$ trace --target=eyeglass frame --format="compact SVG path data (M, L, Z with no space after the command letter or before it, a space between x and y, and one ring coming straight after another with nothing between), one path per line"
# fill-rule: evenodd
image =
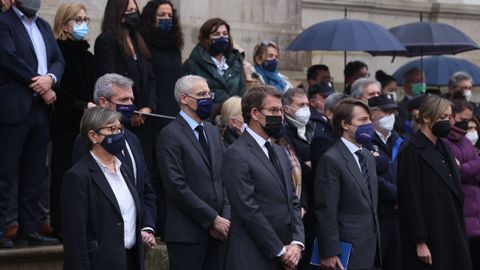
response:
M77 16L75 17L70 19L70 20L74 20L77 25L79 25L84 22L88 25L90 23L91 19L92 18L87 17L83 18L81 16Z
M198 92L201 93L206 93L206 94L199 97L196 97L189 94L184 93L185 95L186 96L197 100L200 99L211 98L213 101L215 97L215 93L213 92Z
M123 134L125 129L123 126L119 126L111 125L112 126L107 126L101 127L93 131L97 134L103 136L117 135L122 133ZM112 134L102 134L100 131L103 129L110 129L110 133Z

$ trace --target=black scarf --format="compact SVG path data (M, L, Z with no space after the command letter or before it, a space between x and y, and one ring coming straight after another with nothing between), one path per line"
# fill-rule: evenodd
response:
M162 31L161 29L157 28L154 32L151 39L150 45L155 48L161 50L167 50L178 49L176 35L173 31L168 33Z

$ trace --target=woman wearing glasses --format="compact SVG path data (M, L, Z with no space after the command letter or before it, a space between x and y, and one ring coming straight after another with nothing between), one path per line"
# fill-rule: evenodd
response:
M257 77L262 83L267 84L273 86L282 93L294 86L289 82L287 77L282 74L278 72L279 47L272 41L263 41L254 47L254 73L253 77Z
M65 67L63 76L58 91L58 99L55 105L55 120L52 126L51 134L52 140L52 173L50 187L50 204L51 224L56 234L61 237L60 207L59 202L61 182L64 174L71 166L71 155L74 141L78 133L78 127L84 110L95 105L91 102L95 77L93 72L94 68L94 57L87 49L91 46L85 39L89 29L88 25L91 19L87 17L87 10L82 4L74 3L64 4L57 10L54 22L54 34L65 61Z
M246 90L242 59L239 51L233 48L233 40L229 24L221 18L214 18L206 21L200 28L198 38L199 42L192 51L190 56L182 66L183 73L187 75L197 75L205 78L211 91L215 93L214 106L213 113L219 105L232 96L243 96Z
M144 270L143 249L140 227L142 218L138 196L136 192L132 176L116 156L121 154L125 146L125 139L120 121L121 114L115 111L99 107L95 107L86 111L80 123L80 133L90 150L80 161L65 174L61 192L62 218L64 226L64 269L97 269Z

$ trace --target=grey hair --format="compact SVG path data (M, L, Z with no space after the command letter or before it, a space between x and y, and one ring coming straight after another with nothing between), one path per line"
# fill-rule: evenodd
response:
M109 100L112 98L112 90L114 85L122 89L132 88L134 82L130 79L121 75L114 73L108 73L98 78L95 84L93 97L94 101L98 106L99 102L99 97L103 97Z
M360 78L353 83L351 87L351 97L355 98L360 99L362 98L364 89L368 86L374 84L376 84L380 90L382 89L381 85L376 79L368 78Z
M326 112L328 110L332 112L333 112L335 106L342 100L348 97L349 96L345 94L340 92L338 93L334 93L330 95L325 99L324 106L324 111Z
M448 83L449 87L457 88L460 82L465 81L469 81L473 82L473 80L471 76L466 72L462 71L457 71L459 72L454 73L449 79Z
M88 137L88 133L92 130L95 131L112 123L119 119L120 122L121 115L119 112L98 106L96 106L85 111L82 118L80 122L80 133L83 139L86 143L89 149L91 149L93 144Z
M174 96L177 103L180 103L180 96L183 94L191 94L193 90L193 86L194 82L201 81L207 83L207 81L205 78L195 75L186 75L177 80L174 90Z
M299 88L290 88L284 93L281 99L282 101L282 105L284 106L288 106L292 104L293 102L293 98L297 95L302 95L307 96L305 89Z

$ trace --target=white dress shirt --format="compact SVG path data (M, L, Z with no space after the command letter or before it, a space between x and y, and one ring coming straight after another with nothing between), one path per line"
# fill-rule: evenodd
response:
M199 137L199 134L197 130L194 129L199 125L202 125L204 128L203 122L199 123L195 120L192 118L182 110L179 113L181 117L185 119L188 124L193 131L198 141ZM208 139L205 132L205 129L203 129L204 136L208 143Z
M135 245L136 241L136 219L137 213L135 203L132 195L120 171L121 162L118 158L114 157L115 171L110 170L106 165L102 163L96 155L91 151L89 151L101 169L105 176L114 194L120 209L123 221L124 221L124 244L126 249L130 249Z
M359 147L353 143L349 141L343 137L341 137L341 141L345 144L348 149L352 154L360 170L360 172L362 171L361 167L357 154L355 154L355 152L362 149L363 148Z

